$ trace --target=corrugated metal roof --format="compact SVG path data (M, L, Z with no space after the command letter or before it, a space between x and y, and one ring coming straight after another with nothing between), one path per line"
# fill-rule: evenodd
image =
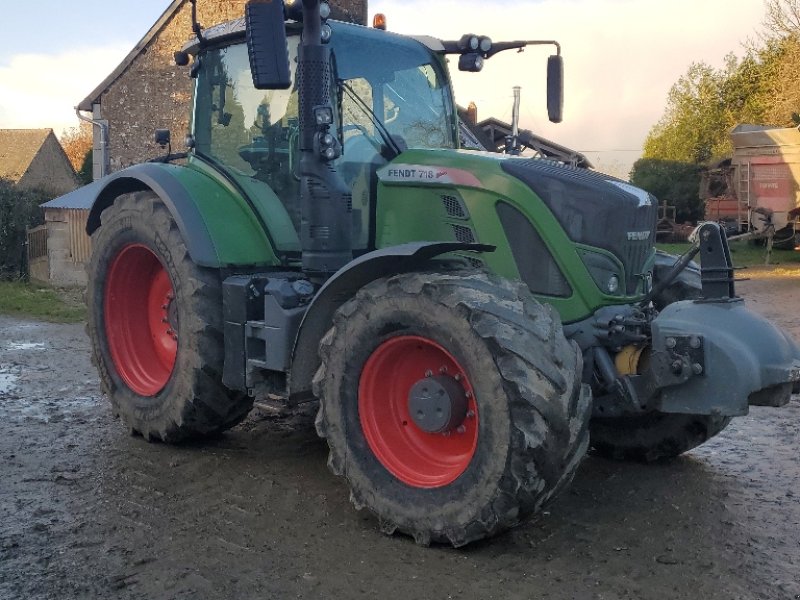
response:
M0 178L4 178L16 183L22 178L29 168L33 160L49 135L53 133L53 129L5 129L0 131Z
M106 180L101 179L41 205L44 208L90 209Z

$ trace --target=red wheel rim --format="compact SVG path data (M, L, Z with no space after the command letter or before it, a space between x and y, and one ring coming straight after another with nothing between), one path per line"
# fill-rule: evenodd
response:
M420 336L398 336L381 343L371 354L364 367L360 378L358 401L360 423L370 449L381 464L395 477L409 486L420 488L435 488L445 486L456 480L468 467L476 449L478 437L478 415L473 389L464 370L450 353L434 341ZM468 399L467 416L456 430L443 433L429 433L417 427L409 413L408 399L412 386L421 379L433 375L445 374L455 378L462 387Z
M142 396L152 397L164 388L170 377L176 360L178 344L177 333L177 314L175 309L173 288L168 272L155 254L148 247L138 244L133 244L124 247L113 260L106 282L104 302L105 327L111 358L118 373L131 390Z

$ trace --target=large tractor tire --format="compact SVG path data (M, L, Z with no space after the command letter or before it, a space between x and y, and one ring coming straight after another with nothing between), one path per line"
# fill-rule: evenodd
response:
M595 454L613 459L648 462L675 457L702 444L722 431L731 422L731 417L704 415L657 413L633 417L605 419L593 419L590 426L592 448ZM702 288L699 266L691 262L670 285L654 299L654 305L659 310L676 301L701 298ZM666 275L679 257L658 250L654 272L654 285Z
M92 234L93 252L88 268L89 282L87 293L88 331L103 390L110 400L114 411L131 431L151 440L170 442L217 433L235 425L246 416L253 402L246 395L227 390L221 383L223 356L221 281L219 271L199 267L192 262L174 219L157 196L147 191L122 195L101 214L101 227Z
M565 339L556 312L538 303L523 286L482 274L413 273L394 276L368 284L337 311L332 327L320 343L321 365L314 379L314 392L321 401L316 428L330 446L329 466L334 473L348 479L354 506L375 512L384 533L403 532L421 544L448 543L458 547L515 526L537 511L570 481L587 448L591 390L581 384L582 358L576 346Z

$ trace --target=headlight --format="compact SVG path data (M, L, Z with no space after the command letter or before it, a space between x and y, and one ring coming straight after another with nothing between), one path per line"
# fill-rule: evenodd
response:
M579 252L584 264L598 287L602 293L612 295L620 295L625 292L621 288L620 283L622 279L622 267L620 263L611 256L590 250L580 249Z

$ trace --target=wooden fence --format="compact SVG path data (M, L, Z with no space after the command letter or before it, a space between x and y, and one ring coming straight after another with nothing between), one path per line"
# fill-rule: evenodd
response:
M28 258L29 262L38 258L47 257L47 229L46 225L42 225L27 231L27 242Z

